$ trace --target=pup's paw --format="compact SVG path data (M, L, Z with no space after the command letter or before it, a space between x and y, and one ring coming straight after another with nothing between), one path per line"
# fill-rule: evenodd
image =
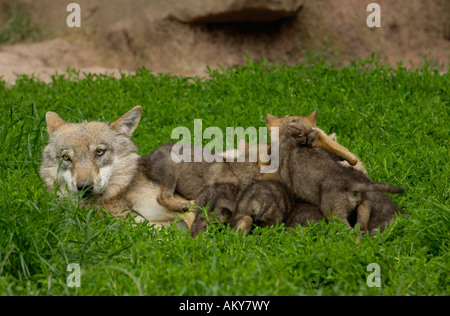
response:
M306 136L306 140L305 145L312 147L319 134L320 133L316 130L311 130Z

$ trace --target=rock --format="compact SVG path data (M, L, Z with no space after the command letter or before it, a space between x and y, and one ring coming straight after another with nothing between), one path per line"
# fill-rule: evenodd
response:
M175 7L170 16L182 22L218 23L223 22L268 22L292 16L296 14L303 4L304 0L188 0L176 2Z

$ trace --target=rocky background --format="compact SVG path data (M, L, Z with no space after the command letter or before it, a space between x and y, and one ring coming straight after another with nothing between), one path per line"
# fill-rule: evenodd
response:
M142 66L157 72L169 72L176 75L196 76L207 76L206 67L235 66L245 63L247 56L257 61L264 57L273 62L284 62L290 64L315 61L322 59L341 67L354 60L368 57L374 52L377 60L394 65L399 62L410 68L422 67L424 60L442 72L448 71L450 63L450 0L444 0L255 0L95 0L0 0L0 77L13 84L16 74L35 74L46 82L57 70L60 74L68 67L78 68L86 72L107 72L119 76L119 71L132 72ZM77 2L81 8L81 28L69 28L65 22L69 13L65 10L70 2ZM367 5L374 2L381 6L381 28L371 28L367 26Z

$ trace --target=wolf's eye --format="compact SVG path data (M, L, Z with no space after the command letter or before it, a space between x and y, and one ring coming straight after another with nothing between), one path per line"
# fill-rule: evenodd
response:
M105 150L101 149L97 149L96 152L97 157L98 156L102 156L105 152Z
M63 154L65 155L62 155L63 160L68 161L70 161L70 158L68 154Z

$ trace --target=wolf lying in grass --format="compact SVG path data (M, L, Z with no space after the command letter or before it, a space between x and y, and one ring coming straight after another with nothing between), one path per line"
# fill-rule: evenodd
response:
M49 137L49 143L44 150L40 173L48 189L62 195L67 195L71 192L81 192L83 197L82 205L92 205L103 208L115 216L125 215L133 210L140 214L137 220L147 219L151 224L168 225L178 216L185 218L181 213L172 211L188 208L189 202L184 197L199 198L200 193L204 191L203 196L198 201L202 206L213 200L213 195L218 193L212 189L204 190L207 186L226 183L235 187L226 189L237 196L237 191L246 187L255 180L259 173L259 166L255 163L209 163L205 162L182 164L177 169L166 160L170 154L171 144L163 145L150 156L140 157L136 152L138 147L129 139L139 123L142 108L137 106L112 123L94 122L86 122L78 124L67 123L54 112L48 112L46 118ZM327 139L325 134L316 131L297 137L297 142L327 148L352 162L352 157L346 149ZM366 192L371 199L385 201L383 210L387 213L391 212L393 203L389 204L390 200L376 192ZM228 203L226 217L222 217L219 221L226 221L230 219L231 208ZM307 126L315 125L310 114ZM193 220L191 216L187 221L189 228ZM219 202L213 202L213 208L220 206ZM183 197L175 194L175 190L183 194ZM153 172L159 168L160 172ZM167 170L171 171L166 175Z
M141 215L136 218L137 222L146 218L150 223L159 226L169 225L178 216L184 218L183 214L171 211L159 204L156 199L160 189L158 185L146 177L145 166L139 163L141 157L137 153L137 147L130 139L140 120L142 107L137 106L112 123L99 122L67 123L54 112L47 112L46 120L49 137L49 144L44 148L40 174L48 190L66 196L72 193L80 192L83 197L81 205L92 205L103 208L114 216L123 216L135 210Z
M374 201L369 198L375 199L379 196L368 192L380 192L403 193L404 190L386 183L375 183L354 168L350 168L340 165L332 154L322 149L305 146L313 143L319 134L303 116L288 116L283 118L267 115L267 125L279 127L279 166L278 173L282 182L300 199L319 207L324 216L328 216L328 211L334 216L341 218L343 222L350 226L348 219L351 212L357 208L357 222L364 233L368 228Z

